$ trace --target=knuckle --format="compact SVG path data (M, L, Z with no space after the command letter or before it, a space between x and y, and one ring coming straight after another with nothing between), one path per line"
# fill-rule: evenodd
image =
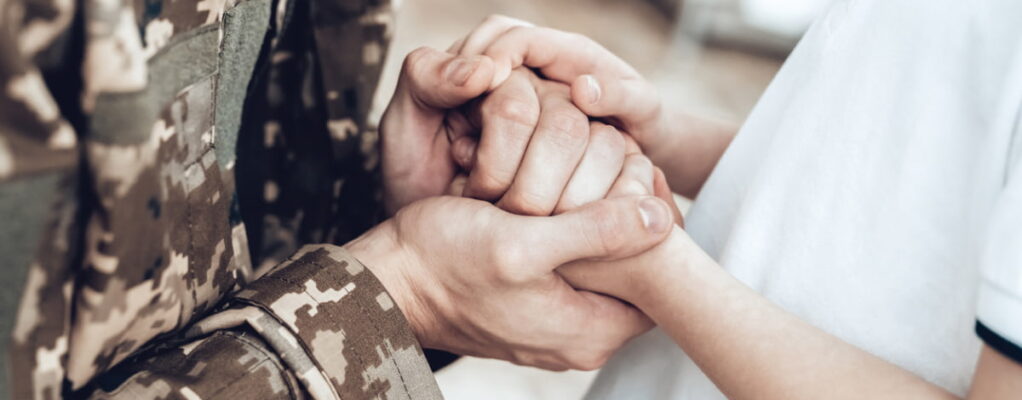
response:
M529 26L521 25L516 25L507 30L507 35L510 36L517 36L521 35L526 34L528 30L530 27Z
M631 161L635 167L640 169L647 170L652 170L653 164L651 160L643 154L639 153L640 154L634 154L630 156Z
M634 179L629 178L625 178L625 180L620 183L618 187L618 195L625 196L643 196L649 194L647 188L640 182Z
M634 154L641 153L641 149L637 142L636 142L632 136L622 135L625 145L625 152L629 155Z
M543 196L528 190L516 190L508 193L502 201L503 206L513 213L517 214L533 216L542 216L551 215L553 206L548 204L550 202Z
M574 149L585 145L589 139L589 131L587 122L585 116L579 112L568 110L552 110L547 118L543 128L551 133L551 139L555 145L559 146L564 149Z
M404 71L409 72L415 71L420 68L423 64L433 53L433 49L424 46L416 49L411 52L405 57L402 68Z
M637 180L646 177L647 175L652 176L654 165L646 156L639 153L628 155L625 162L625 168L628 173L623 175L633 180Z
M561 132L575 138L584 138L588 136L589 131L587 125L587 119L580 111L567 107L559 107L550 111L549 117L549 124L551 129Z
M591 217L591 227L585 230L588 240L593 248L597 249L602 254L612 255L620 252L623 246L622 242L616 239L621 232L626 232L627 225L623 222L626 220L618 208L607 202L597 202L592 204Z
M477 164L476 169L470 174L469 183L473 193L487 200L493 200L498 198L506 192L511 183L510 179L506 179L502 177L505 174L499 174L491 164L481 160Z
M496 24L499 25L505 25L510 23L515 20L505 15L499 14L490 14L484 19L483 24L486 25Z
M624 158L624 154L626 149L626 142L623 135L614 128L610 126L601 124L593 124L590 128L591 146L598 146L612 152L619 157Z
M559 201L554 210L553 214L559 214L570 211L576 209L584 204L583 201L578 199L577 196L574 196L569 193L565 193Z
M519 97L504 94L502 95L493 96L484 103L481 110L485 117L501 119L520 125L531 127L535 126L539 117L539 107L532 102Z
M409 225L413 225L418 216L416 212L418 205L415 203L409 206L400 208L395 214L392 219L393 219L396 233L398 237L401 237L403 232L409 231L412 227Z
M610 125L596 122L590 124L590 131L593 136L598 136L610 142L624 144L624 139L617 129Z

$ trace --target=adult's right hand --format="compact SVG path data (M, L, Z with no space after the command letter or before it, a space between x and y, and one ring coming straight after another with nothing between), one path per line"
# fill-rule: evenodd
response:
M346 247L379 278L406 315L422 345L468 355L496 358L552 370L599 368L611 354L631 338L651 328L651 322L635 308L610 297L573 289L554 271L558 266L577 260L614 260L638 254L662 242L673 226L671 209L663 200L650 196L624 196L597 201L553 217L533 217L510 214L487 202L467 198L438 197L417 201Z

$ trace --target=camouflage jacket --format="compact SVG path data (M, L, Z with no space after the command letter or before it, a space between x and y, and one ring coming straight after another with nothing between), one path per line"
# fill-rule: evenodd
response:
M385 0L0 0L0 286L0 333L8 343L1 391L16 399L73 398L439 398L439 391L407 322L378 280L339 246L371 226L379 208L374 132L365 121L390 33L392 12Z

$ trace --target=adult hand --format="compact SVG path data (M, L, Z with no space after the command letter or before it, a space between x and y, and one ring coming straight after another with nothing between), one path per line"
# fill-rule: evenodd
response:
M700 250L683 229L679 213L675 217L678 223L664 241L644 252L631 257L609 261L605 260L585 260L569 263L558 268L558 273L571 285L577 289L591 291L615 297L640 307L649 306L647 295L651 293L651 289L664 279L671 279L664 267Z
M662 171L657 167L642 153L634 142L628 139L626 157L620 172L614 173L613 183L605 195L607 199L653 195L670 205L674 222L677 226L665 241L654 246L649 250L631 257L612 260L580 260L559 267L557 271L573 288L609 295L636 304L636 300L648 286L663 278L654 271L679 248L679 242L687 237L680 228L684 228L684 219L673 198L673 194ZM574 207L566 209L570 212Z
M673 227L667 239L646 251L627 258L612 260L580 260L558 267L558 273L575 288L604 294L636 304L641 304L643 293L652 285L664 277L658 270L660 266L684 253L691 245L691 241L683 230L684 224L683 217L673 201L673 195L665 180L663 173L656 167L641 153L629 153L624 168L606 198L611 199L640 195L651 194L671 205L674 221L678 227Z
M451 51L465 56L486 55L494 60L496 69L491 87L497 87L518 67L524 66L538 70L548 79L571 85L571 98L576 106L588 116L611 118L635 138L644 149L654 146L665 129L661 102L655 88L631 66L593 40L581 35L543 27L536 27L526 22L495 14L485 20L467 36L452 45Z
M527 69L518 69L499 87L468 105L463 104L484 92L495 69L486 56L460 57L424 48L411 53L406 60L398 88L381 124L385 204L389 214L415 200L443 194L458 170L455 161L471 173L465 186L465 195L498 203L505 209L522 215L550 215L603 197L615 177L607 172L620 171L625 149L623 136L610 126L600 125L591 130L588 118L571 103L569 86L540 79Z
M560 265L577 260L614 260L643 252L665 238L672 225L669 205L652 196L625 196L595 202L554 217L530 217L510 214L487 202L457 197L434 197L411 204L387 221L345 246L378 276L409 320L423 346L464 354L497 358L553 370L597 368L626 341L652 327L647 318L631 306L605 296L573 289L554 270Z
M424 47L414 51L406 57L396 91L381 121L381 151L385 209L389 216L405 205L422 198L439 195L447 188L455 174L456 167L450 157L451 149L448 137L454 135L453 131L467 128L459 114L451 111L485 92L493 78L494 66L489 58L482 56L457 56Z
M693 115L681 110L665 110L654 87L632 67L592 40L581 35L540 27L502 16L491 16L465 38L452 46L452 51L464 55L487 55L495 61L493 86L500 84L511 71L522 66L536 69L546 78L571 85L571 98L574 104L588 116L601 118L633 136L650 159L665 171L674 190L690 198L696 196L737 131L738 124Z
M674 202L673 195L662 171L647 158L627 135L622 135L626 148L623 161L609 164L602 161L599 156L603 151L591 145L582 158L600 165L585 169L581 164L571 182L587 182L589 187L578 195L578 205L561 203L558 207L563 212L571 211L592 201L588 196L611 199L632 196L655 196L671 206L674 223L683 228L684 224L683 216ZM661 243L651 250L629 258L609 261L583 260L570 263L557 269L574 288L615 296L630 302L637 291L658 276L646 272L654 267L669 247ZM447 194L458 196L462 194L466 179L465 175L460 175L451 186ZM591 129L595 132L602 131L620 135L614 128L593 121ZM565 187L565 197L572 188ZM678 239L674 233L669 238ZM465 169L471 168L470 163Z
M623 165L626 149L626 137L611 126L591 121L571 103L569 89L566 85L541 79L527 69L518 69L497 89L468 108L469 123L482 133L480 141L470 135L454 138L453 158L469 174L464 191L465 196L494 201L503 209L522 215L547 215L559 213L605 197Z

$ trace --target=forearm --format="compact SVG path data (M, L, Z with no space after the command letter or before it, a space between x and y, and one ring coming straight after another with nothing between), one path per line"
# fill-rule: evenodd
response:
M690 241L672 239L671 245L661 255L674 255L671 262L649 269L660 276L646 289L647 295L634 302L669 334L729 398L738 399L833 399L890 398L951 399L953 395L905 370L856 348L778 308L731 276ZM690 255L680 262L678 254Z
M1016 399L1022 391L1022 365L1000 353L989 346L984 346L980 356L978 364L968 398L977 400L998 399Z
M672 189L676 192L689 198L694 198L697 194L738 130L738 124L705 118L681 112L665 113L660 131L656 137L643 143L643 150L657 166L663 170Z

